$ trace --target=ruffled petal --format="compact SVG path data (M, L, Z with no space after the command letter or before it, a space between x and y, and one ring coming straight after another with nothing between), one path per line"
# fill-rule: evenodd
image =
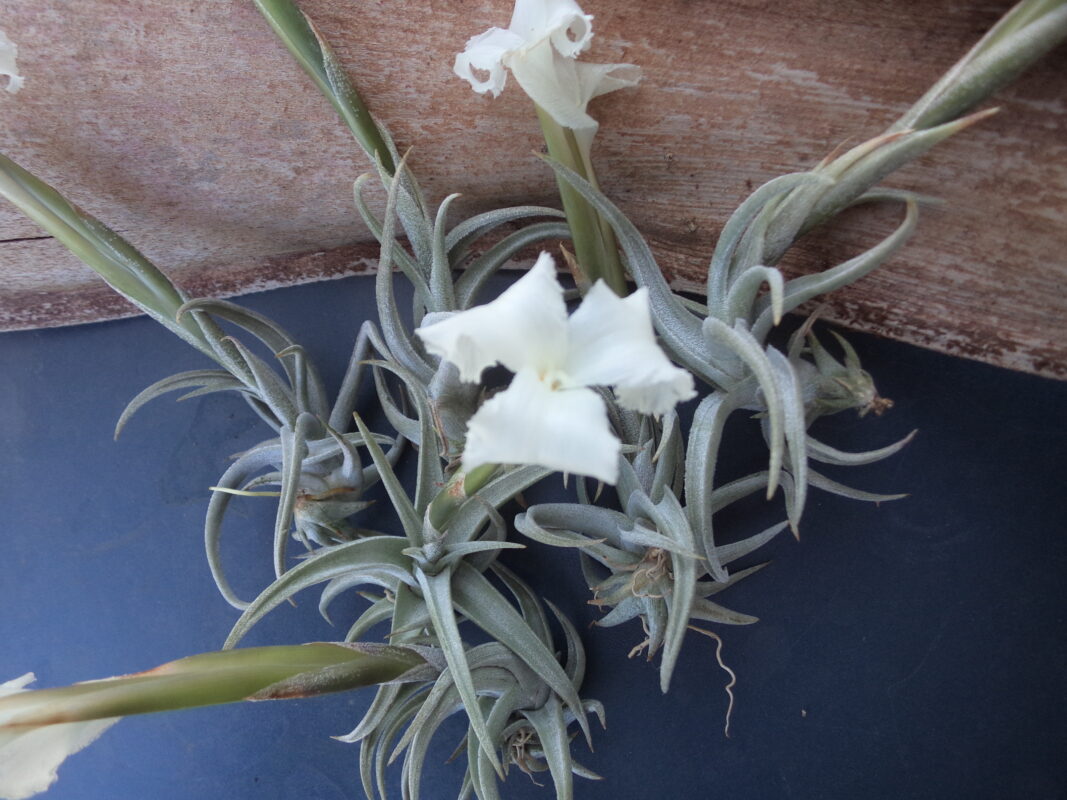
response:
M491 92L494 97L499 96L506 83L506 72L504 68L504 58L510 51L523 46L525 41L510 31L498 28L494 28L471 38L467 43L465 50L456 56L454 67L455 74L469 82L473 90L479 93ZM487 75L484 79L475 74L476 70Z
M429 352L455 364L463 381L476 382L485 368L499 362L515 373L527 367L542 373L557 370L562 366L566 352L567 321L562 289L556 279L554 262L547 253L542 253L533 267L520 279L490 303L457 313L445 319L420 327L416 332Z
M25 79L19 75L16 63L17 47L6 35L3 31L0 31L0 75L8 78L6 88L8 92L15 93L21 88Z
M543 382L533 370L522 370L517 374L510 387L484 403L469 422L462 466L466 471L483 464L534 464L569 473L589 476L610 484L616 483L621 443L611 430L603 400L595 391L582 388L554 390Z
M618 400L625 407L647 414L663 414L677 403L695 397L693 378L688 372L673 365L656 342L649 309L647 290L643 288L625 298L619 298L602 281L598 281L568 320L569 351L564 372L574 385L609 385L615 387Z
M592 15L585 14L574 0L517 0L514 8L509 30L523 38L528 45L549 39L562 56L573 58L587 47L592 37Z

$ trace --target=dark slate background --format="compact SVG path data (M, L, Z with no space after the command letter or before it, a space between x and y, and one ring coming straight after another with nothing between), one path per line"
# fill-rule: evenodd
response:
M505 560L566 610L583 631L591 663L584 692L607 705L608 730L595 732L595 753L576 742L575 754L606 780L576 783L577 798L683 797L804 798L1051 798L1067 796L1067 644L1065 640L1067 549L1062 488L1067 482L1067 386L864 336L850 337L894 409L880 419L846 413L820 423L820 438L845 450L883 446L918 428L916 441L889 461L833 475L864 489L910 493L910 498L878 507L814 493L797 543L787 534L764 550L770 566L723 595L722 603L762 618L751 628L722 628L725 660L739 675L730 738L723 737L725 675L715 665L713 641L693 635L686 643L670 694L661 696L655 666L625 656L642 637L638 625L606 630L587 627L599 614L587 603L574 555L534 546ZM42 687L133 671L221 645L236 614L217 594L204 561L201 526L210 487L234 454L269 433L236 397L212 396L175 405L168 397L143 409L116 444L112 427L125 402L145 385L177 370L205 367L204 359L154 323L139 319L0 336L0 488L5 516L0 584L0 681L33 670ZM50 797L89 800L121 798L358 798L357 747L329 739L354 727L372 694L365 692L299 702L231 706L125 720L64 766ZM354 279L259 294L242 302L281 321L307 346L335 387L359 323L373 312L372 280ZM270 579L271 500L239 499L232 504L224 539L224 563L237 590L247 598ZM318 616L313 592L296 607L281 606L254 630L248 645L341 638L360 600L340 601L333 628ZM457 796L462 765L443 765L463 729L458 723L442 732L423 785L430 800ZM763 457L751 423L738 419L728 441L723 479L760 467ZM755 503L724 521L723 533L740 537L780 518L780 506ZM508 798L550 798L552 791L513 771L504 792ZM557 478L531 496L533 500L562 492ZM394 530L380 502L377 525Z

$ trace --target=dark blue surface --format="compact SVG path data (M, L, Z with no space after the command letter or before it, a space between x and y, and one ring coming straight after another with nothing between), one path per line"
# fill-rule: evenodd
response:
M571 614L583 631L591 662L585 693L606 703L609 729L597 732L595 754L576 744L578 757L607 780L576 784L578 798L786 798L1063 797L1067 792L1067 644L1065 640L1067 543L1064 533L1067 438L1067 385L951 359L867 336L851 338L894 409L881 419L844 414L821 423L821 438L845 450L882 446L919 427L918 439L889 461L837 475L870 491L910 491L909 499L876 507L814 493L798 542L784 537L767 550L774 563L721 597L725 605L762 617L755 627L723 629L725 661L739 674L730 740L721 735L726 702L711 640L694 636L686 643L670 695L660 696L655 667L625 655L641 638L639 628L587 629L597 613L586 601L574 555L533 546L506 561ZM33 669L41 687L132 671L220 645L236 615L216 592L204 561L201 527L209 487L234 453L269 433L237 398L216 396L176 404L165 398L143 409L116 444L112 427L125 402L147 384L176 370L205 367L203 358L147 319L0 336L0 489L6 514L0 593L0 681ZM354 727L371 695L355 693L311 701L233 706L125 720L63 767L51 798L358 798L357 748L329 739ZM356 329L373 307L372 281L356 279L266 293L242 301L282 322L308 347L335 386ZM225 532L225 563L237 591L248 597L270 578L271 500L235 501ZM254 630L248 645L343 637L347 618L338 604L336 629L321 619L312 592L295 608L283 605ZM429 799L456 797L461 767L440 766L456 742L443 735L424 786ZM764 456L741 431L730 437L725 477L757 466ZM513 772L504 797L549 798L552 792ZM778 518L777 507L730 520L738 537Z

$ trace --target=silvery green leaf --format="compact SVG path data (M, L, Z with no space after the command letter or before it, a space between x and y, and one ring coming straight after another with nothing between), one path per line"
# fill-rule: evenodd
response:
M657 330L663 340L667 350L685 367L714 385L729 384L729 377L720 371L707 357L707 345L701 327L701 320L686 308L667 283L647 243L635 227L610 200L576 173L553 159L544 159L562 181L571 186L595 208L614 230L620 247L625 255L627 267L638 284L648 289L650 310Z
M519 252L537 243L550 239L566 239L570 234L567 223L547 222L528 225L506 236L468 264L455 283L457 308L461 310L471 308L489 278Z
M773 267L757 265L746 268L731 285L721 311L717 315L728 324L737 319L743 319L748 323L752 317L752 308L764 284L768 285L773 319L776 325L780 320L783 312L784 294L784 281L780 271ZM711 309L711 313L716 313L716 309Z
M402 247L395 247L392 252L392 256L405 276L412 284L416 301L426 306L430 306L430 292L428 283L423 271L411 256ZM379 244L385 244L385 226L373 213L363 196L364 186L374 178L369 174L363 174L357 178L353 185L353 200L358 213Z
M281 458L281 444L275 440L267 446L261 445L241 455L223 474L217 482L217 487L223 491L213 491L209 501L205 520L204 533L206 556L212 576L220 593L230 605L240 610L247 608L249 603L238 598L226 578L221 565L220 546L222 520L232 496L227 490L235 489L245 484L249 475L275 463Z
M394 237L398 180L390 181L380 259L375 281L375 293L379 323L390 354L401 364L413 372L425 386L432 379L434 370L418 352L406 329L396 304L393 289L392 262L393 254L397 247Z
M796 530L806 502L807 484L807 450L806 419L803 392L796 374L788 358L774 347L767 347L767 357L778 388L783 410L783 428L790 468L796 491L787 504L791 527Z
M509 590L517 602L521 613L530 629L536 634L547 647L551 647L553 643L548 626L548 622L541 603L530 587L509 569L499 563L494 563L491 568Z
M911 442L919 431L913 430L907 436L893 444L878 449L855 453L842 451L817 441L809 435L807 439L808 454L810 459L824 463L836 465L855 466L871 464L889 457L900 451L906 445Z
M435 423L442 440L441 457L447 460L462 450L461 444L466 435L467 424L477 409L482 389L480 385L460 380L458 367L450 362L442 359L435 374L434 379L426 389L426 393L434 413Z
M127 405L121 414L116 424L114 436L117 439L128 422L139 409L150 401L170 392L198 387L207 392L232 390L241 391L245 385L225 371L212 369L187 371L169 376L150 385L136 395Z
M330 410L325 394L325 389L315 368L301 345L293 345L276 353L277 358L281 361L289 376L299 411L313 413L317 418L324 419Z
M484 553L491 553L495 556L500 549L525 549L525 545L513 542L492 540L489 541L464 542L448 546L446 554L435 562L440 567L450 567L470 555Z
M605 541L620 549L624 547L621 531L630 527L632 523L626 515L612 509L566 503L534 505L515 517L515 527L521 534L550 546L565 547L586 547L590 542ZM576 540L574 536L581 536L582 540Z
M669 620L669 611L666 601L662 598L643 595L637 598L643 607L643 620L647 627L647 657L650 662L655 653L662 647ZM662 688L662 669L661 671L661 690Z
M772 526L759 533L736 542L718 546L716 550L720 563L726 565L752 552L768 542L789 526L787 521ZM734 576L732 573L726 580L727 585L733 580Z
M851 488L830 479L809 469L809 483L813 486L833 494L860 501L878 503L901 499L908 496L905 494L877 494Z
M368 358L370 350L370 330L374 328L373 323L365 321L360 327L356 337L346 370L329 416L328 427L341 433L345 433L351 424L362 373L362 363ZM389 353L382 353L383 358L389 359Z
M416 488L413 507L416 514L424 516L431 501L444 483L444 477L438 452L437 436L434 427L434 416L424 389L415 375L401 366L380 361L370 362L374 368L375 382L382 407L390 421L398 431L419 448ZM408 424L409 420L394 404L386 386L379 376L381 368L392 372L402 381L417 412L417 429Z
M375 164L382 184L389 190L394 186L398 187L395 209L395 214L400 221L415 257L415 263L428 279L432 255L432 239L433 231L425 200L412 172L407 165L408 150L399 161L395 174L378 158Z
M479 746L477 737L472 731L468 731L466 738L468 767L472 780L472 786L479 800L500 800L496 779L496 774L492 767L492 761ZM506 722L507 717L503 712L508 711L507 705L501 703L506 699L502 696L498 702L490 709L489 718L500 725ZM482 702L487 704L492 702L490 698L482 698ZM498 740L504 736L502 729L496 736ZM493 713L500 709L499 715Z
M424 699L422 692L414 693L390 708L379 725L364 738L360 753L360 772L364 790L368 798L374 798L374 787L377 786L377 796L384 800L386 793L385 769L390 745L410 718L414 716Z
M881 144L838 172L834 186L819 196L803 216L799 234L815 228L850 205L869 188L897 169L921 155L937 144L989 116L992 111L986 111L928 129L890 134L880 138ZM772 245L768 250L768 260L774 262L781 255ZM832 163L825 169L835 172L836 163ZM783 229L783 237L787 232Z
M526 710L522 712L535 729L551 773L556 793L557 800L573 800L572 772L573 764L570 751L570 741L560 702L554 695L550 695L545 704L538 709Z
M449 257L453 264L458 264L463 258L470 245L480 237L505 224L535 217L552 217L565 220L564 213L554 208L538 206L517 206L493 210L475 215L456 225L447 235L446 244Z
M667 616L664 634L664 652L661 660L660 675L661 692L667 692L689 621L698 571L698 560L701 574L705 567L703 560L686 554L696 552L698 545L685 513L676 497L668 491L659 503L654 504L646 497L634 496L626 511L633 518L635 510L651 519L662 534L674 542L674 546L669 548L672 567L672 576L669 595L665 598L667 603Z
M447 718L464 707L457 690L452 686L446 699L441 705L434 707L434 713L427 717L421 717L422 713L428 706L430 700L425 701L420 709L420 714L415 717L409 725L405 735L414 734L411 742L405 754L401 775L401 796L407 800L419 800L421 789L421 777L427 752L432 738L439 728ZM389 761L395 760L398 754L395 747Z
M599 627L613 627L625 623L642 615L645 611L644 603L635 596L625 598L611 609L606 615L595 621L595 625Z
M770 450L769 479L767 490L768 499L773 496L778 484L785 446L784 434L785 414L779 389L767 355L753 334L746 329L743 322L738 320L732 328L710 316L704 323L704 331L708 338L721 344L733 352L748 366L762 391L766 411L769 434L767 443Z
M833 179L811 172L789 174L777 177L757 188L733 213L721 231L709 268L706 286L706 292L709 314L713 313L715 308L722 308L728 294L733 258L749 225L768 205L777 201L785 194L798 187L814 185L828 185ZM733 320L722 320L732 325Z
M873 270L905 243L914 231L918 217L918 205L913 201L907 201L905 218L899 227L881 242L860 255L820 273L800 277L787 282L785 288L784 311L791 311L810 299L854 282ZM763 298L756 303L757 318L752 328L753 335L760 339L765 338L773 325L774 315L767 299Z
M231 649L265 615L301 590L334 578L358 572L364 566L374 569L394 568L407 574L410 561L401 553L408 543L405 538L393 536L375 536L330 548L322 548L311 558L285 572L262 592L244 611L233 627L223 649ZM415 583L409 573L406 582Z
M456 304L449 250L446 244L446 229L448 208L459 195L454 193L446 197L440 204L434 226L432 244L432 258L430 274L430 292L431 300L430 311L450 311L456 309Z
M685 456L685 449L683 444L680 423L677 412L673 409L662 419L659 444L652 460L655 464L655 470L648 494L654 502L658 502L665 491L672 491L679 496L684 486Z
M363 436L380 478L400 521L410 545L417 547L422 545L422 520L409 499L405 489L396 475L388 459L367 428L360 417L356 414L355 419L359 431Z
M383 588L391 592L395 592L397 585L407 579L405 573L400 573L392 566L382 567L366 567L358 573L336 577L330 580L321 592L318 607L321 616L332 626L333 621L328 614L328 606L340 595L358 586L375 585ZM388 618L392 616L392 602L388 600L376 614L386 613ZM372 606L377 605L379 601L375 601Z
M731 625L746 625L758 622L758 617L753 616L733 611L704 598L694 598L691 614L692 619Z
M575 688L580 688L584 680L586 665L586 658L584 648L577 630L569 618L554 604L545 598L545 603L553 613L564 634L566 649L566 657L564 668Z
M290 389L286 386L275 372L238 340L228 337L227 339L239 353L254 382L254 386L250 387L256 392L257 398L263 402L282 425L292 426L295 422L298 412L295 400Z
M623 540L628 544L645 548L658 548L674 554L681 555L693 559L703 559L695 551L687 549L671 538L648 528L638 522L632 527L621 532Z
M899 203L905 203L912 200L921 207L940 207L945 205L945 199L912 191L878 186L865 192L850 203L849 208L868 203L888 202Z
M721 592L752 574L764 568L770 562L766 562L731 573L726 582L711 581L699 582L696 586L695 591L698 596L705 597L711 596ZM786 528L786 522L776 527L780 530Z
M734 394L715 391L704 398L697 407L690 429L686 458L685 483L686 512L689 525L701 540L701 549L707 560L707 568L716 580L726 580L726 573L719 560L719 551L715 544L713 514L717 510L712 504L716 464L725 424L730 415L741 406L740 397Z
M751 474L722 485L710 493L708 501L708 506L712 514L716 513L729 505L742 499L766 487L769 479L769 472L765 470L760 472Z
M280 433L283 457L281 492L276 513L274 532L274 567L276 577L280 577L285 570L286 547L299 487L301 464L307 452L306 443L310 433L318 427L318 420L308 413L301 413L297 419L293 430L283 427Z
M420 569L416 567L415 574L430 613L430 617L440 646L447 660L450 672L467 713L471 725L481 744L482 749L490 759L496 773L503 779L503 770L496 753L494 742L490 739L474 687L465 651L454 615L453 606L463 608L454 598L452 589L453 571L448 569L434 575L427 575Z
M373 603L353 622L345 636L345 641L359 641L366 632L376 625L391 618L392 614L392 601L384 597Z
M233 322L250 333L266 345L273 353L278 354L296 345L295 340L286 330L265 316L225 300L205 299L197 299L185 303L179 310L179 314L194 310L199 311ZM324 417L326 413L325 389L317 370L312 364L305 362L307 370L307 394L310 404L306 410ZM296 388L299 379L294 367L283 360L282 364L286 371L292 386Z
M418 684L410 684L390 683L379 685L374 698L364 716L356 728L348 734L331 738L348 743L354 743L360 741L372 731L377 728L386 715L387 711L397 703L401 696L407 697L419 690Z
M580 700L567 675L549 650L521 617L483 575L467 564L461 563L455 569L452 591L452 600L457 610L495 639L510 649L554 691L578 716L581 712ZM583 715L578 721L588 742L592 738Z

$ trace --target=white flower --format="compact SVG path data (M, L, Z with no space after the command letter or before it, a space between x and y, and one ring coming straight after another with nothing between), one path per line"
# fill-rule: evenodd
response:
M18 718L30 714L39 714L41 706L29 700L26 704L19 706L0 706L0 798L7 800L21 800L47 790L57 778L57 769L67 757L79 751L93 742L108 728L120 720L115 718L41 725L36 724L18 725ZM20 678L0 684L0 698L26 691L25 687L35 679L33 673L28 673Z
M595 284L569 319L551 256L543 252L532 269L491 303L426 323L416 331L429 352L455 364L463 381L478 381L484 368L499 362L516 374L510 386L484 403L470 420L462 461L465 471L485 463L537 464L614 483L617 477L620 442L611 431L603 398L589 386L613 386L620 405L645 413L661 414L695 395L691 374L672 365L655 341L646 290L642 289L621 300L602 281Z
M635 86L640 78L640 68L629 64L593 64L580 62L575 59L589 44L592 36L591 23L593 17L584 13L574 0L517 0L508 29L493 28L469 40L464 51L456 56L454 72L469 82L476 92L499 95L506 82L505 68L510 70L527 95L561 125L575 130L581 140L591 141L597 127L596 121L586 113L586 106L592 98L620 88ZM475 70L488 75L483 79L475 75Z
M17 52L17 47L0 29L0 76L6 76L8 79L6 88L8 92L15 93L21 88L24 82L24 78L18 74L16 62Z

